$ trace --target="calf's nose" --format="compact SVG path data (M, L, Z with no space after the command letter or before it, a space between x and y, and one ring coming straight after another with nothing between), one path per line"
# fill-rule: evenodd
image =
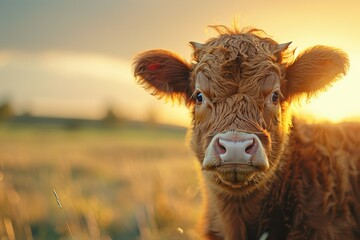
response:
M215 149L223 163L237 163L250 164L251 162L251 158L254 153L256 153L258 146L254 138L244 139L239 139L235 140L219 137L218 141L215 141L216 146Z
M230 131L228 132L215 135L208 147L205 156L203 164L204 169L210 168L213 166L225 165L230 164L249 165L257 168L260 170L264 170L268 169L269 165L268 159L263 146L259 138L255 134L251 134L242 132L237 132Z

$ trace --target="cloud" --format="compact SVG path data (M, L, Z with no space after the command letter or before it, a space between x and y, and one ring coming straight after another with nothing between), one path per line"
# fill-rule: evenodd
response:
M51 51L45 53L40 56L43 66L48 70L60 75L68 77L74 76L91 78L100 79L107 81L117 81L127 79L132 79L131 67L131 63L122 59L99 54L81 53L58 51Z

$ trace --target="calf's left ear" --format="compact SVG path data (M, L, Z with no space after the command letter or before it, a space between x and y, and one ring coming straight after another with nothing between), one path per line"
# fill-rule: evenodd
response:
M191 66L173 53L165 50L151 50L138 55L135 59L133 64L134 68L134 74L137 79L138 83L142 85L147 90L152 94L160 98L165 97L169 97L172 99L185 100L185 103L190 104L192 91L190 85L189 77L190 77Z
M341 50L324 46L316 46L306 50L298 56L295 60L286 70L286 81L283 91L286 98L290 98L305 94L310 96L320 91L325 89L337 80L346 74L349 64L348 55Z

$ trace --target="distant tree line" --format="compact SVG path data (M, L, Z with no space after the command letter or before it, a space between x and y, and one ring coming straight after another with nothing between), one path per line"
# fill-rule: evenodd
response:
M122 125L133 121L129 118L124 116L118 111L117 112L113 106L108 106L106 111L104 117L98 120L76 119L67 119L59 117L32 116L31 112L26 112L22 114L18 115L14 110L10 100L6 100L0 101L0 122L27 123L55 123L60 124L61 122L66 125L68 125L75 128L85 123L96 122L103 125L113 127ZM146 119L142 122L148 125L157 125L158 114L155 109L150 107L148 110Z
M0 105L0 121L4 121L9 120L15 115L14 111L9 101L6 101L1 104Z

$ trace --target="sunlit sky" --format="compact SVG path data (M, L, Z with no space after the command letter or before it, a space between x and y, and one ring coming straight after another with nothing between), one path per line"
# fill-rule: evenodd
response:
M257 1L240 0L234 1L190 1L142 0L138 1L124 0L119 1L77 0L50 1L46 0L32 1L0 1L0 101L10 100L18 113L27 112L38 115L90 118L101 118L108 107L112 107L122 116L143 120L154 114L159 122L189 126L189 114L186 108L158 100L148 94L136 84L132 75L131 61L137 53L147 50L161 48L174 51L185 59L190 60L191 51L188 42L193 41L203 42L215 34L206 26L216 24L230 25L235 18L241 27L252 26L263 29L276 40L280 42L291 42L297 53L308 47L318 44L333 46L343 49L350 55L351 67L348 75L327 92L308 104L303 104L299 114L310 114L322 119L336 121L360 116L360 13L360 2L356 0L332 1L333 0L305 1L282 0L274 1L261 0Z

